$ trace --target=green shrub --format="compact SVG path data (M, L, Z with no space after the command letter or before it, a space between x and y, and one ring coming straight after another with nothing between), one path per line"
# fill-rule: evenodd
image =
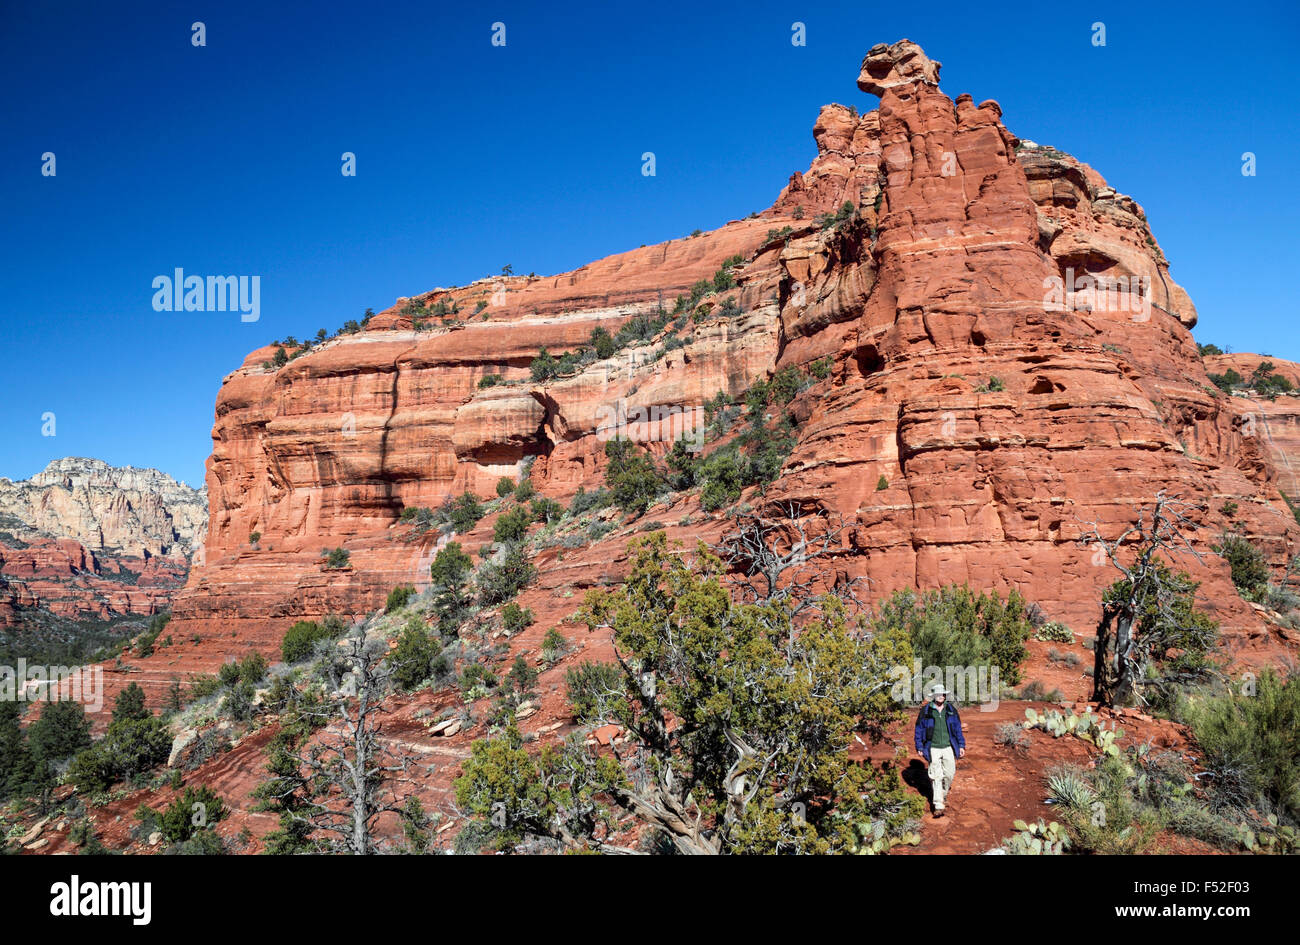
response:
M135 641L137 655L141 658L146 658L154 652L156 639L170 620L170 613L161 613L151 618L146 632L137 637Z
M572 707L575 720L582 722L600 721L618 717L626 698L621 670L613 663L600 663L584 660L580 665L567 670L565 677L566 695Z
M536 497L530 503L531 514L534 521L550 524L563 518L566 510L559 502L547 497Z
M634 343L651 340L667 323L666 315L661 310L654 316L643 314L637 314L622 324L614 337L615 346L620 349Z
M674 491L688 490L696 485L701 462L698 453L693 450L685 435L675 441L672 448L666 458L666 464L668 468L668 485Z
M206 698L219 691L222 687L216 675L192 676L188 697L192 701L198 701Z
M416 593L416 591L413 585L405 584L396 586L389 592L385 606L385 613L391 613L405 606Z
M468 576L473 566L472 559L464 552L459 542L449 542L446 546L439 551L430 567L430 576L433 583L439 587L453 586L463 582Z
M465 533L472 529L485 513L479 503L477 496L467 491L455 498L445 501L440 510L445 519L457 533Z
M1128 760L1121 755L1102 755L1091 772L1076 768L1054 770L1056 783L1049 782L1049 789L1067 792L1072 803L1059 805L1057 810L1069 835L1073 852L1105 855L1128 855L1141 853L1155 836L1160 826L1158 814L1150 807L1140 804L1134 794L1134 771ZM1086 806L1078 805L1086 798Z
M460 683L462 690L472 690L480 684L486 688L495 688L499 681L489 667L477 662L466 664L462 669Z
M117 693L111 719L113 723L125 721L136 721L150 718L151 714L146 706L145 693L138 683L132 682Z
M342 547L338 547L330 550L322 555L326 558L325 569L342 569L349 566L350 553Z
M699 477L704 483L701 495L701 507L707 511L713 511L733 503L739 498L745 483L744 469L740 458L733 449L717 450L705 459L699 467Z
M785 461L796 443L790 419L786 418L774 428L770 428L755 418L748 429L737 440L746 453L743 469L745 485L754 485L774 481L779 475Z
M519 483L514 492L514 497L517 503L529 503L536 495L536 489L530 476L525 476Z
M519 542L525 535L532 521L531 513L528 507L520 505L499 516L494 525L493 536L495 541L499 543Z
M283 661L287 663L297 663L307 659L311 656L317 641L329 639L334 635L329 627L313 621L297 621L289 629L282 640L281 653Z
M222 688L231 688L237 684L241 677L240 668L239 664L232 659L220 666L216 675L219 683Z
M1204 766L1213 773L1216 792L1225 802L1242 811L1256 807L1261 813L1275 813L1284 823L1294 826L1300 821L1300 699L1300 677L1293 676L1284 681L1271 669L1265 669L1254 682L1254 693L1232 693L1188 702L1184 714L1204 755Z
M599 489L588 493L583 487L579 487L569 507L569 513L575 517L579 516L591 510L604 508L613 503L612 497L606 489Z
M438 517L437 513L427 507L408 506L403 508L399 516L399 522L414 524L419 530L426 530L436 524Z
M502 609L502 615L504 628L508 634L513 635L521 631L534 623L535 619L533 611L527 608L522 608L516 603L511 602Z
M253 717L254 711L253 701L255 696L253 685L240 679L230 690L222 704L222 711L236 721L245 721Z
M533 380L539 382L548 380L556 376L560 372L559 363L543 346L538 355L530 364L530 373Z
M1208 374L1209 380L1217 387L1226 393L1230 393L1236 387L1244 383L1244 379L1238 372L1229 367L1224 374Z
M417 619L408 623L399 636L397 645L386 659L393 668L393 681L401 689L412 690L438 671L445 671L446 661L441 656L441 643L429 633Z
M770 402L785 404L789 403L806 385L806 378L795 366L786 366L779 370L772 378L767 387Z
M1294 386L1290 380L1284 376L1275 373L1275 366L1272 361L1264 360L1253 371L1248 385L1259 393L1272 398L1279 393L1291 393Z
M483 389L492 387L504 383L504 379L501 374L493 373L486 375L480 379L477 385L478 389Z
M157 818L158 826L166 840L175 843L189 840L198 832L210 828L225 817L228 812L223 800L207 786L203 785L198 788L186 787L183 793L164 811Z
M529 665L526 659L521 654L516 656L506 677L506 685L521 698L525 697L529 694L536 682L539 674L535 668Z
M1257 595L1269 579L1269 570L1263 555L1246 537L1234 532L1229 532L1224 534L1215 549L1230 565L1232 581L1239 591L1246 595Z
M876 486L876 491L886 491L889 487L889 483L887 479L883 474L878 479Z
M915 657L921 659L921 666L997 666L1001 681L1011 684L1020 681L1020 665L1027 656L1025 642L1033 631L1023 597L1013 589L1004 603L997 592L975 594L968 586L950 585L919 596L909 589L895 592L880 608L872 624L877 633L902 628L911 638Z
M98 742L77 754L69 768L68 777L81 792L88 794L103 793L118 781L131 779L165 761L170 753L172 736L166 724L159 718L148 716L142 718L122 718L111 723L104 737Z
M826 213L818 215L815 219L815 224L822 229L837 227L851 218L855 211L852 201L846 201L835 214Z
M91 745L90 731L91 725L81 702L64 699L45 704L38 719L28 726L27 735L31 749L38 758L53 762L60 761Z
M597 358L603 360L613 356L617 350L615 342L606 329L597 326L592 332L590 338L590 345L594 350Z
M496 492L498 496L503 498L514 493L516 485L514 480L508 477L501 477L496 486Z
M568 643L566 639L557 628L552 627L547 632L542 641L542 656L548 662L554 663L568 648Z
M255 685L265 678L268 668L266 658L259 651L252 651L246 655L243 661L239 664L241 681Z
M536 578L536 569L527 558L521 545L515 544L509 546L500 565L488 563L480 568L476 577L480 598L485 605L490 606L508 601Z
M605 482L615 503L627 513L637 515L644 513L654 501L661 487L661 480L649 456L625 438L618 437L606 442L605 451L608 462L605 471Z

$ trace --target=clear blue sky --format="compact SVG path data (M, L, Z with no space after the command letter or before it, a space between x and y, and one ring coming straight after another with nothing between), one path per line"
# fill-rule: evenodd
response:
M875 107L854 85L861 57L873 43L911 37L942 63L944 91L998 99L1013 133L1072 152L1142 203L1180 281L1200 309L1198 340L1300 360L1295 300L1287 284L1300 270L1300 139L1295 78L1300 41L1297 3L912 4L902 3L563 4L307 3L120 4L0 0L0 475L25 479L57 456L92 455L113 463L155 467L200 485L219 384L249 350L288 333L303 337L436 285L463 284L512 264L516 272L558 273L603 255L713 227L768 206L793 170L805 168L815 153L810 130L820 105L831 101ZM261 320L247 325L234 313L154 313L151 279L179 267L190 273L261 275ZM640 175L642 152L657 153L657 177ZM207 24L207 47L190 45L194 19ZM357 154L357 177L339 173L343 151ZM41 154L56 153L57 177L41 177ZM807 47L791 46L791 23L806 23ZM506 23L506 47L490 45L493 21ZM1257 154L1257 177L1240 173L1244 151ZM1094 21L1106 23L1106 47L1091 45ZM46 411L56 414L56 437L40 435Z

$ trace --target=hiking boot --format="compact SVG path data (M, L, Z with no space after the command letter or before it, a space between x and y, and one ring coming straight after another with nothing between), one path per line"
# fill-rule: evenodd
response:
M941 808L934 810L933 817L935 819L939 819L945 817L945 810Z

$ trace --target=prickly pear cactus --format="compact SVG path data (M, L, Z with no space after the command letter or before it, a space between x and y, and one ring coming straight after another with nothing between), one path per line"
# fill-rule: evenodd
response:
M1062 825L1056 822L1046 823L1040 819L1035 824L1029 824L1022 820L1014 821L1013 826L1017 833L1006 839L1001 846L1011 855L1061 855L1070 845L1069 837Z

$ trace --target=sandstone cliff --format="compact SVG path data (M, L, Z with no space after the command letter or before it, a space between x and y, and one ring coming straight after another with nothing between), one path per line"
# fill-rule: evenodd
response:
M0 627L19 624L24 613L42 612L59 620L94 620L129 614L149 615L167 609L172 593L182 584L188 569L187 556L201 545L207 514L206 495L154 469L110 466L100 460L72 457L55 460L31 479L16 482L0 477Z
M73 539L92 551L112 552L136 556L189 555L201 544L207 517L207 503L204 491L194 489L155 469L110 466L100 460L69 456L52 462L41 472L22 482L0 478L0 529L24 540L43 537Z
M1252 453L1258 463L1275 474L1278 489L1292 500L1293 505L1300 505L1300 364L1254 354L1237 353L1207 356L1205 360L1207 371L1222 375L1232 368L1243 378L1249 378L1266 362L1272 362L1275 373L1288 379L1298 393L1290 396L1266 396L1251 390L1235 390L1228 403L1238 418L1235 422L1246 443L1258 443L1258 450Z
M1211 385L1191 334L1196 308L1174 280L1142 208L1072 156L1018 138L1003 125L997 102L948 97L938 86L940 65L906 40L873 48L863 62L858 87L881 100L874 111L826 105L813 127L817 156L763 214L706 233L612 256L558 277L507 277L423 293L417 303L465 313L432 330L419 330L403 298L359 332L333 339L279 368L265 366L273 349L261 348L225 379L218 400L207 479L210 519L206 542L175 608L174 630L214 641L194 649L185 668L203 669L251 646L272 649L292 619L375 608L394 584L426 580L434 542L397 524L404 506L430 506L466 488L486 497L500 475L517 476L528 459L539 492L561 499L601 483L603 432L612 407L693 407L721 391L733 396L782 367L832 358L831 375L800 396L798 444L768 496L843 515L855 525L837 565L840 576L868 578L873 594L966 581L980 588L1019 588L1052 616L1085 630L1097 621L1099 591L1116 577L1079 539L1094 525L1116 536L1160 490L1204 504L1197 543L1205 557L1179 561L1204 583L1201 594L1245 660L1275 656L1284 639L1234 593L1225 564L1208 549L1226 522L1217 510L1228 499L1242 507L1238 519L1276 565L1296 549L1300 531L1278 492L1295 441L1271 451L1244 434L1238 404ZM672 300L738 254L737 288L705 301L706 309L734 297L741 315L700 321L673 351L647 343L557 379L534 383L527 367L542 346L562 352ZM533 605L556 614L585 586L617 578L626 529L574 554L544 553ZM650 510L677 537L715 537L724 525L689 498ZM347 571L324 571L320 554L339 545L351 552ZM823 225L848 200L855 213ZM492 374L506 383L479 387Z

